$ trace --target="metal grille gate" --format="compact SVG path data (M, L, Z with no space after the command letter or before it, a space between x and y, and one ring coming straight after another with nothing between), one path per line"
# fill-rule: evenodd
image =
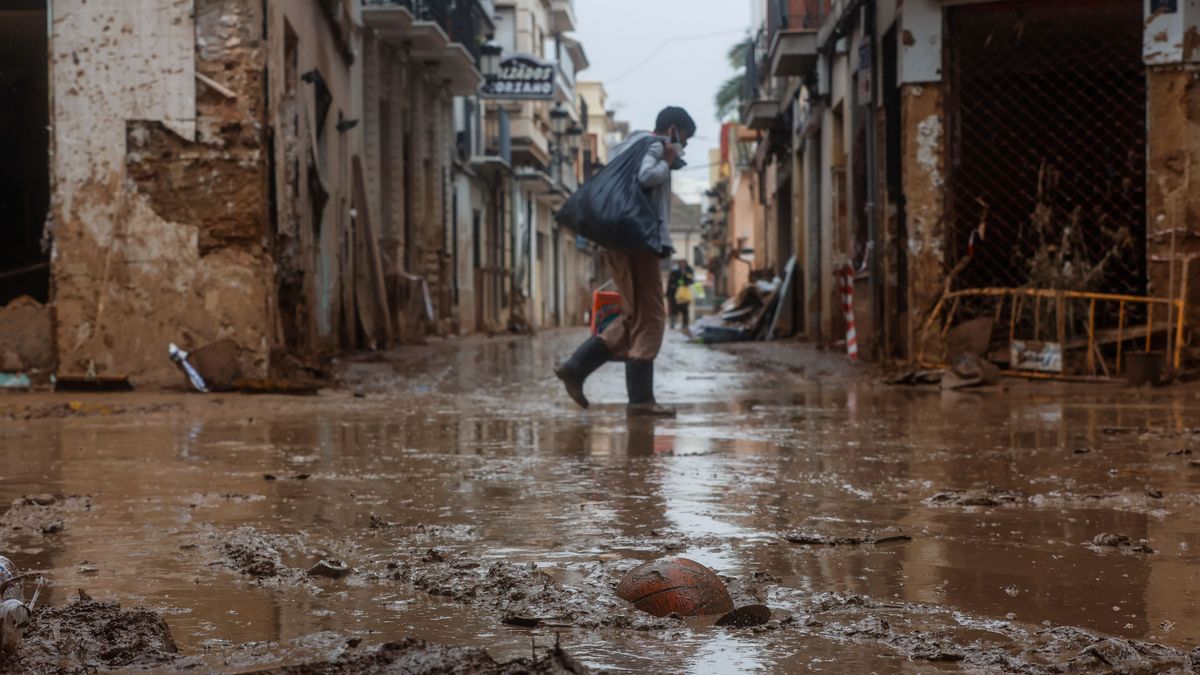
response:
M1066 2L1004 2L952 8L948 22L947 78L948 160L946 267L956 270L954 288L1026 287L1134 294L1145 293L1145 212L1146 78L1142 58L1142 3L1138 0L1077 0Z

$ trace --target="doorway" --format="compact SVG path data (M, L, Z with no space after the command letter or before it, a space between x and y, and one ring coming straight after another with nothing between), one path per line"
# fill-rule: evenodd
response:
M50 194L47 12L44 0L14 0L6 3L0 11L0 239L5 243L0 248L0 306L25 294L44 304L49 300L50 274L48 247L43 247L43 235Z
M889 206L886 227L893 244L893 250L885 253L884 259L894 261L895 281L886 291L886 307L893 308L885 313L885 338L887 353L893 357L900 357L907 352L907 346L903 344L908 306L908 241L903 183L902 97L898 82L898 55L897 30L894 25L883 36L882 82L885 132L886 202Z
M946 266L971 257L954 282L959 288L1004 287L1067 288L1073 290L1138 295L1146 292L1146 67L1143 60L1143 4L1134 0L1075 0L1052 3L1024 1L954 7L948 12L947 70L948 170Z

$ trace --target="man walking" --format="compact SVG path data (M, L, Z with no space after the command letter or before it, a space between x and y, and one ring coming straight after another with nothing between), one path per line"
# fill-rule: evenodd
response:
M680 259L668 275L666 296L670 310L670 327L674 330L677 317L682 321L681 329L683 333L690 335L689 326L689 317L690 305L693 301L691 287L694 282L694 270L687 263L686 259Z
M667 319L659 260L671 257L673 251L665 242L662 251L604 251L605 261L621 297L621 315L600 335L588 339L555 371L573 400L586 409L589 405L583 390L585 379L604 363L614 358L625 359L627 392L629 399L628 414L632 416L675 416L675 410L657 404L653 391L654 362L662 343ZM683 167L682 159L688 139L695 133L696 124L683 108L667 107L658 114L653 135L656 141L648 145L641 162L639 182L658 212L661 241L670 243L671 170ZM614 148L612 153L615 158L652 133L639 130Z

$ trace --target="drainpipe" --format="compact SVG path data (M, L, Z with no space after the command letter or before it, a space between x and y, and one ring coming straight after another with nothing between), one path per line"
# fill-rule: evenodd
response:
M864 2L863 11L864 32L869 44L870 62L868 68L871 88L866 119L867 128L865 154L867 174L866 185L866 201L868 228L867 270L871 293L870 300L871 328L875 338L872 342L876 353L887 351L880 348L879 337L882 333L882 304L883 284L880 275L879 254L881 250L879 243L879 205L877 123L879 57L876 37L876 1Z

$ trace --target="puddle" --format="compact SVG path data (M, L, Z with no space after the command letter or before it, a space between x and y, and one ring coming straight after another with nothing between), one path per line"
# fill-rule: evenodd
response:
M51 580L40 603L63 608L82 589L97 600L147 608L164 616L182 664L258 666L336 661L351 638L368 648L408 638L486 650L498 663L530 656L530 641L548 649L557 635L570 654L593 669L675 672L926 670L931 667L1036 668L1055 663L1087 669L1107 662L1183 663L1200 633L1200 586L1193 577L1200 540L1200 472L1185 453L1199 406L1189 396L1094 388L1048 388L969 396L913 391L848 380L821 383L761 366L762 361L670 341L661 366L660 398L684 409L676 421L626 421L620 368L607 366L589 384L592 412L573 410L546 374L578 335L552 333L530 340L472 341L349 364L350 391L301 400L165 395L168 401L123 404L120 395L90 402L133 412L5 420L0 429L8 469L0 482L0 504L18 504L0 515L0 545L21 569L47 570ZM625 569L666 554L687 556L715 568L750 603L756 598L793 620L767 628L736 630L638 616L610 593ZM787 542L789 532L865 533L895 530L912 540L815 547ZM344 561L350 571L340 579L307 574L320 559ZM1147 545L1152 554L1092 543L1109 532ZM504 616L545 616L539 628L506 625ZM48 505L25 497L55 495Z

